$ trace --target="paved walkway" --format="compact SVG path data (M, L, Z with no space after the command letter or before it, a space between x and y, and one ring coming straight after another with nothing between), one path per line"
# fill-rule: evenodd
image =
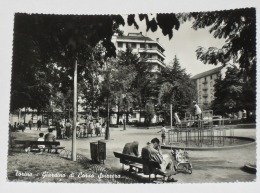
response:
M180 173L176 175L176 179L178 179L178 183L182 183L225 182L232 182L239 181L244 182L256 180L256 175L245 172L241 169L245 163L249 162L253 163L256 162L256 145L250 145L250 146L237 149L214 151L189 151L190 159L193 165L193 174L188 174ZM126 142L139 141L139 152L144 145L154 137L160 138L160 133L157 133L160 129L146 129L128 128L124 131L120 128L110 128L110 140L106 141L107 147L107 159L104 166L114 171L120 171L122 167L118 160L113 156L113 151L121 152ZM80 153L91 159L90 152L90 142L94 142L102 139L105 137L90 137L88 138L83 138L77 139L77 153ZM242 136L255 138L256 134L256 129L235 129L235 136ZM60 140L62 146L69 150L71 149L71 140ZM25 133L30 133L30 138L37 137L39 131L26 129ZM47 133L47 128L43 128L42 131ZM167 153L170 150L163 150Z

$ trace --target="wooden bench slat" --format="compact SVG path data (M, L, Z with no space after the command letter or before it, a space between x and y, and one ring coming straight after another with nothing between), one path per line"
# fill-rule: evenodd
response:
M37 141L21 140L14 140L14 142L15 144L28 145L26 144L31 145L56 145L56 146L60 145L60 142L58 141L53 142L49 141Z
M131 166L136 168L143 169L143 165L141 164L135 163L131 163L133 164L128 164Z

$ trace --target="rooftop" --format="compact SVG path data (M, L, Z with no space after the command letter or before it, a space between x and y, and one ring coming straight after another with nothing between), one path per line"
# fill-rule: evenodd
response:
M193 80L197 79L207 76L209 76L213 74L215 74L219 72L220 72L220 70L224 67L222 66L216 68L203 72L198 74L190 78L193 79L195 79Z
M156 41L150 38L143 35L142 35L141 31L140 33L128 33L128 35L117 36L117 41L128 41L126 40L135 41L147 41L146 43L158 44L163 50L165 50L162 45L160 45L159 41Z
M124 36L118 36L118 39L125 39L138 40L149 41L153 41L152 39L143 35L141 34L143 33L128 33L128 34L127 36L123 35Z

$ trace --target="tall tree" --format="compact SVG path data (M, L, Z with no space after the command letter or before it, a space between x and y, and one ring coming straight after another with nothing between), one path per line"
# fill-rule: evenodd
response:
M118 15L97 16L57 15L31 14L23 14L17 13L15 16L13 62L11 101L11 109L15 109L34 104L38 107L43 108L48 104L48 100L50 93L49 89L47 88L48 84L43 84L39 89L40 93L36 96L32 95L37 93L37 88L31 95L27 88L26 92L22 91L32 84L35 85L37 77L33 75L38 75L39 82L44 83L44 79L49 83L52 78L47 72L54 70L48 65L55 65L60 73L56 75L60 78L64 78L60 82L72 85L73 71L75 60L78 60L78 71L88 71L89 66L85 64L92 59L92 49L99 41L105 48L105 57L115 56L115 48L111 40L113 33L117 31L119 26L124 24L123 18ZM82 77L79 73L79 81ZM63 73L67 76L62 76ZM39 106L36 102L39 101ZM28 72L29 76L26 76Z
M158 96L159 107L163 113L164 117L165 120L169 120L170 113L169 111L169 107L171 103L172 105L173 111L181 113L183 113L187 107L195 97L195 86L190 79L190 75L186 74L185 69L182 69L178 59L176 55L173 61L172 66L166 68L162 70L159 80L160 88Z
M216 82L214 86L215 90L215 95L214 93L215 98L212 103L212 108L214 112L214 114L217 114L225 116L229 114L237 113L239 110L243 110L243 105L241 102L241 98L243 90L243 82L240 76L239 75L239 69L235 66L231 67L227 67L227 70L224 78L220 76L219 77L216 81Z

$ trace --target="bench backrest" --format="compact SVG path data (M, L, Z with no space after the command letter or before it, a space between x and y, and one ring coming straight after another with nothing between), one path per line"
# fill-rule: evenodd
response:
M148 165L149 167L158 168L160 169L160 164L158 162L152 161L147 161L141 158L142 157L137 157L133 156L120 153L116 152L113 152L115 156L116 157L121 159L125 161L128 161L138 163L145 165Z
M15 140L16 145L17 144L21 144L26 145L24 144L33 145L54 145L59 146L60 144L60 142L58 141L53 142L47 141L30 141L26 140L28 141L24 140Z

